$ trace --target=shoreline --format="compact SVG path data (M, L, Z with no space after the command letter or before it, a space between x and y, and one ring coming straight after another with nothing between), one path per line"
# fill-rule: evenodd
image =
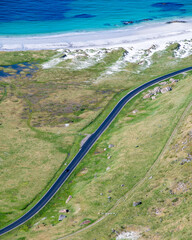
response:
M165 22L156 23L147 22L139 25L116 29L112 30L108 30L91 32L77 32L58 34L43 35L14 37L6 37L0 36L0 51L13 51L36 50L45 50L68 49L93 49L102 48L125 47L133 47L137 49L146 49L154 45L164 45L168 43L181 41L182 40L192 40L192 19L190 18L188 19L179 19L172 23L168 24ZM184 20L187 22L179 22Z

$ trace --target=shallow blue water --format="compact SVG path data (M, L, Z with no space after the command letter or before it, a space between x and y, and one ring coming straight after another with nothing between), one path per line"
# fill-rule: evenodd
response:
M97 30L117 28L129 25L141 23L147 21L158 21L170 19L180 19L192 16L192 0L169 0L168 2L164 2L153 0L0 0L0 35L10 35L31 34L54 33L62 32L83 31Z

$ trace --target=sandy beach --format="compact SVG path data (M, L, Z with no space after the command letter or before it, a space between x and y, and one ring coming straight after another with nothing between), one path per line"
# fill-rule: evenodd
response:
M188 40L192 39L192 19L187 19L187 23L176 22L169 24L165 22L159 23L146 23L141 25L137 25L114 30L91 32L81 32L51 35L28 36L14 37L0 37L0 51L8 51L31 50L54 49L81 49L96 48L129 47L133 47L137 49L146 49L154 44L159 45L164 45L171 42L179 41L184 40Z

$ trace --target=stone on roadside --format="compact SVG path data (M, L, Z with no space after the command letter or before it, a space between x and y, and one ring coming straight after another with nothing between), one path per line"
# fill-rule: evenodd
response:
M169 81L172 83L174 83L178 82L178 79L171 78Z
M151 93L146 94L143 98L143 99L147 99L151 97L153 94Z
M160 82L159 85L166 85L168 83L166 82Z
M163 94L167 92L172 90L172 88L168 86L169 87L162 88L161 90L162 95Z
M154 95L156 95L161 92L161 88L159 87L155 87L152 92L153 92Z
M64 215L60 215L58 220L61 221L66 218L68 217Z

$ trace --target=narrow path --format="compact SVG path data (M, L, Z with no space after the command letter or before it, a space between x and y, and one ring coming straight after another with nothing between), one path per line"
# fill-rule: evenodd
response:
M187 107L186 107L179 120L171 135L167 141L161 152L156 160L147 172L145 176L129 191L123 196L119 199L117 201L113 207L108 211L111 212L123 201L130 200L133 198L134 194L139 187L151 176L151 173L153 170L158 164L166 151L171 143L173 139L188 113L191 110L192 106L192 101L190 101L190 102ZM107 218L110 215L104 215L96 221L88 226L71 234L69 234L65 236L58 239L56 240L61 240L66 239L69 237L71 237L89 229L93 227L100 222Z
M57 192L72 173L80 162L86 155L90 150L95 143L110 125L117 116L124 106L132 99L137 95L146 89L162 81L179 74L185 72L192 70L192 66L187 68L156 78L138 87L124 96L117 104L113 109L111 112L99 127L89 138L84 144L77 154L51 187L44 196L40 199L38 203L34 206L26 213L21 217L14 222L0 230L0 235L2 235L18 227L26 222L39 212L52 198Z

